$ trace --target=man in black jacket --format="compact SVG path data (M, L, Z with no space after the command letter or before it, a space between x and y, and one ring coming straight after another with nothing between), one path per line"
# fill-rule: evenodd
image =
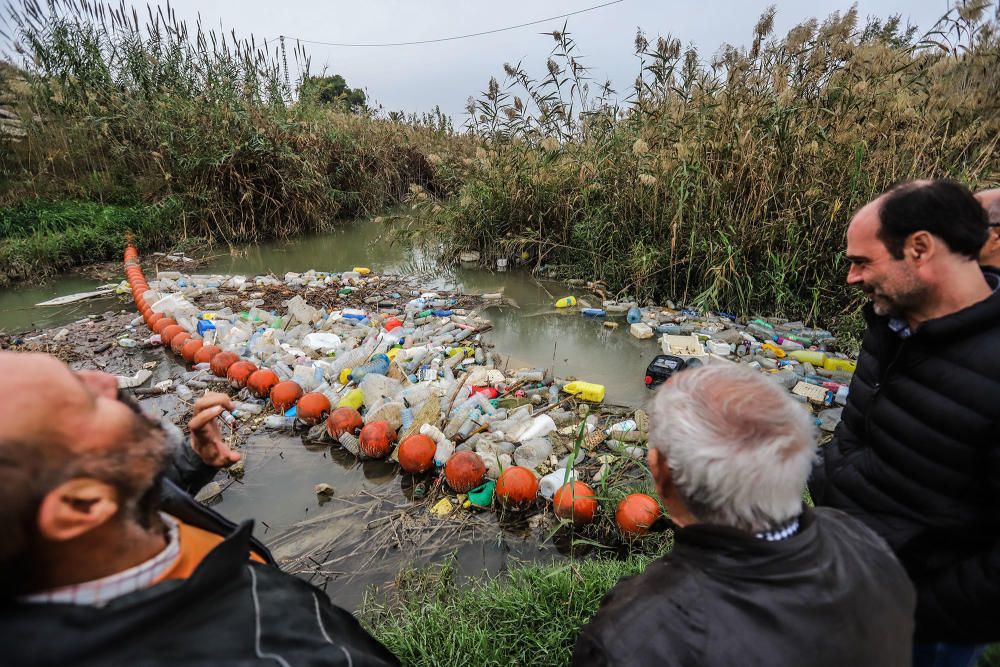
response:
M741 365L710 365L680 373L657 391L650 408L649 467L676 531L673 550L637 576L620 581L605 598L598 613L581 632L573 653L573 665L797 667L907 667L910 661L914 602L914 588L886 544L860 522L836 510L803 508L802 491L816 451L813 418L775 382Z
M378 665L397 665L395 658L343 610L331 604L325 593L279 570L267 550L251 536L252 521L238 526L193 501L187 493L209 480L216 467L239 459L224 443L216 418L231 402L223 394L208 395L197 402L190 425L191 442L172 445L164 428L118 397L114 377L92 372L75 373L50 356L0 352L0 374L12 389L0 403L0 549L0 636L5 637L0 663L20 665Z
M939 180L908 183L895 187L856 213L847 232L848 282L861 288L872 300L863 311L868 324L843 418L809 481L815 503L837 508L859 518L888 542L918 589L914 665L972 665L984 643L1000 640L1000 440L1000 297L998 276L981 270L976 259L988 233L984 211L969 191L957 183Z

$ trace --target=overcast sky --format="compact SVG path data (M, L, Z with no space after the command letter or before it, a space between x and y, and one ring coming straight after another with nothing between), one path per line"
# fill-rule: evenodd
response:
M178 18L194 19L200 11L204 24L266 39L283 35L318 41L357 43L413 41L440 38L510 26L591 7L607 0L509 0L489 3L464 0L367 0L360 2L301 0L172 0ZM563 18L537 25L484 36L432 44L378 48L352 48L307 44L314 74L323 69L343 75L352 87L359 86L387 109L422 113L437 104L459 124L464 122L465 100L483 90L491 75L502 81L503 63L522 61L530 73L541 76L553 39L538 33L562 28ZM777 5L776 34L784 35L788 29L811 16L824 17L831 12L850 8L850 0L625 0L620 3L567 18L569 27L596 79L610 78L619 91L627 88L638 70L632 46L637 26L642 28L650 39L670 33L686 44L696 44L706 59L724 43L744 45L750 41L757 18L771 4ZM949 8L948 0L858 0L859 15L886 17L895 13L925 30ZM133 2L142 9L146 2Z

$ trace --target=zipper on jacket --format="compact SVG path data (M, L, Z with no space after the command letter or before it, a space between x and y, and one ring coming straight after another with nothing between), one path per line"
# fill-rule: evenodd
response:
M909 337L901 340L891 360L881 371L873 387L873 392L869 406L865 416L865 430L867 443L871 443L871 416L873 412L875 403L881 392L882 386L888 378L890 373L900 358L903 350L909 341Z

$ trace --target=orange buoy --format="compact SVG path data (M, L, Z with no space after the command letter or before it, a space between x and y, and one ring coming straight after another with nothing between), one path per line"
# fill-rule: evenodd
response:
M196 364L203 363L209 363L214 357L216 355L222 352L220 347L213 345L203 345L195 354L192 361Z
M148 327L155 332L154 326L161 320L165 318L164 314L157 312L153 312L147 322Z
M215 376L224 378L227 377L227 372L230 366L240 360L239 355L233 352L228 351L224 351L213 356L210 362L210 370Z
M479 485L485 476L486 472L486 467L479 455L471 451L465 450L453 454L448 460L445 466L445 478L450 487L458 493L465 493Z
M282 412L289 410L303 394L303 390L299 384L290 380L280 382L273 386L270 392L270 399L275 408Z
M268 397L273 387L278 384L280 380L276 374L269 369L259 369L251 374L247 380L247 387L259 398L264 398Z
M172 340L176 335L185 331L183 327L177 324L173 324L162 328L160 332L161 340L164 345L169 345Z
M554 512L559 518L571 519L577 524L585 524L593 521L598 507L598 502L595 493L591 487L581 481L574 481L565 485L556 492L553 500Z
M241 388L245 387L251 374L258 370L258 367L250 361L241 360L235 362L229 366L226 375L232 386L237 388Z
M503 504L514 509L524 509L533 504L538 493L539 483L533 472L522 466L511 466L502 471L496 483L496 494Z
M328 398L321 393L315 392L303 394L296 405L296 410L297 418L306 424L311 426L316 424L326 417L331 408L331 404Z
M436 448L436 442L428 436L421 434L413 434L404 439L400 444L398 450L398 457L401 468L408 473L423 473L433 465Z
M191 334L185 331L183 331L173 336L170 342L170 350L176 355L180 356L183 347L190 338Z
M397 438L396 432L388 422L382 421L375 421L365 425L361 430L359 437L359 448L362 454L371 458L385 458L390 452L393 444Z
M638 536L647 534L649 528L661 515L660 507L657 501L649 495L641 493L633 493L622 499L617 506L616 521L621 531L627 535Z
M359 412L354 408L347 406L343 406L335 409L331 412L327 418L327 431L334 440L338 440L341 435L345 433L353 435L364 425L363 420Z
M187 341L182 348L181 353L182 358L188 363L192 363L197 353L204 345L203 340L190 338Z
M177 321L172 318L164 317L156 322L153 327L153 332L162 336L162 332L169 326L177 325Z

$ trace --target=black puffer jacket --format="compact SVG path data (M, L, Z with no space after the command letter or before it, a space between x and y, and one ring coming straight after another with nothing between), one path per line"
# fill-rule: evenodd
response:
M606 666L791 667L898 667L911 665L914 594L911 583L885 543L856 520L834 510L824 509L804 512L799 534L780 542L768 542L738 530L697 524L676 531L674 551L651 564L643 574L620 581L607 596L596 616L582 630L574 649L573 664L582 667Z
M868 306L864 312L869 325L842 421L814 471L810 487L815 503L838 508L864 521L890 544L916 585L918 596L916 634L921 641L988 642L1000 639L1000 481L1000 292L960 312L925 323L906 340L889 329L887 318L877 317ZM987 274L993 286L998 276Z

